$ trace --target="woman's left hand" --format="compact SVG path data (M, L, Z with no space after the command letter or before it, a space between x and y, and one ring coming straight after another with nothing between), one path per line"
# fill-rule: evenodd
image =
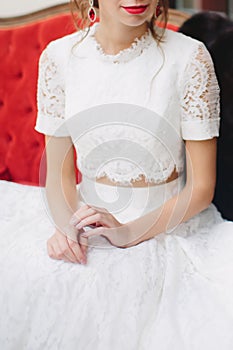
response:
M88 225L93 225L97 226L92 229L82 233L79 236L80 243L83 236L87 238L92 236L96 236L100 235L105 237L111 244L117 247L124 248L129 247L130 237L130 232L126 224L120 223L107 209L94 206L86 204L78 209L73 216L70 223L75 226L78 230Z

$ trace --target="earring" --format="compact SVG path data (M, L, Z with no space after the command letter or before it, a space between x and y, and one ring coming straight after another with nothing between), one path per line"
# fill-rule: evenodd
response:
M97 16L96 17L96 12L94 7L93 6L94 3L93 0L89 0L89 6L90 6L88 10L88 20L89 18L90 22L94 22L95 21Z
M155 13L157 19L161 14L162 12L160 4L160 0L158 0Z

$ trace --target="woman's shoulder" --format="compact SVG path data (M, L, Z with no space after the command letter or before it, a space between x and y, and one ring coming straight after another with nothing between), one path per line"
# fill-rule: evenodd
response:
M46 51L48 55L55 57L60 57L60 59L64 59L66 56L68 57L74 45L79 42L85 37L85 33L87 33L83 30L80 30L75 32L56 39L49 42L47 46L45 47L44 51Z
M182 33L173 31L169 29L166 29L164 35L163 43L162 44L163 48L175 58L175 57L182 62L183 62L188 59L200 49L200 48L206 50L205 45L200 41L196 39L190 37Z

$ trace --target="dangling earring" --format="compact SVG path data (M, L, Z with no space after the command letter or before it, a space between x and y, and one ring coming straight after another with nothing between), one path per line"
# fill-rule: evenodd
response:
M160 4L160 0L158 0L155 13L156 19L160 16L162 12Z
M94 3L93 0L89 0L89 6L90 6L88 10L88 20L89 18L90 22L94 22L95 21L97 16L96 17L96 12L94 7L93 6Z

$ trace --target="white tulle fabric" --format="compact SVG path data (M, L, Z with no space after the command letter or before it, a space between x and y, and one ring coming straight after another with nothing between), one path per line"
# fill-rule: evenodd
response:
M41 55L39 67L38 92L38 115L36 127L38 131L56 136L71 136L73 127L67 127L67 121L81 112L101 105L119 103L138 105L153 111L163 119L167 121L167 125L172 126L179 138L171 148L180 155L174 157L166 151L159 140L161 134L170 135L169 127L159 128L155 132L159 139L148 134L143 136L139 128L132 129L123 124L113 128L105 127L88 132L88 136L77 141L72 134L72 138L79 156L77 165L82 173L91 178L105 176L122 184L141 179L143 175L147 182L159 183L165 181L171 174L176 167L177 172L182 172L184 167L184 158L181 150L183 139L205 140L219 135L219 89L210 55L202 43L177 33L166 31L164 42L157 46L150 30L141 37L135 39L131 46L114 55L106 54L95 38L95 32L98 27L97 22L82 41L83 31L75 33L50 43ZM151 162L146 158L137 158L135 164L121 160L105 163L104 153L97 159L85 156L89 150L97 147L105 142L109 145L109 141L120 137L126 140L137 140L157 161ZM116 156L116 149L112 150L112 159ZM102 164L97 172L96 163ZM147 128L154 128L152 122Z
M52 259L47 254L46 242L53 232L53 226L45 210L41 189L2 181L0 185L1 198L0 207L1 218L0 253L0 279L1 283L0 296L1 313L0 336L1 348L5 350L75 350L79 349L92 350L146 350L150 349L169 350L232 349L233 305L232 295L233 287L233 244L232 223L224 221L213 205L187 222L182 224L169 234L162 234L131 248L123 249L111 246L103 237L95 238L88 250L88 262L86 266ZM122 218L127 211L127 220L133 219L139 214L144 204L146 189L135 188L134 201L116 217ZM97 189L98 197L106 201L106 208L110 208L111 204L117 198L114 187L100 184ZM163 186L159 185L157 197L155 186L146 210L151 211L162 199ZM89 180L82 184L82 198L97 203ZM168 188L166 198L175 194L177 188L172 183ZM130 189L125 187L121 194L127 198L127 194Z

